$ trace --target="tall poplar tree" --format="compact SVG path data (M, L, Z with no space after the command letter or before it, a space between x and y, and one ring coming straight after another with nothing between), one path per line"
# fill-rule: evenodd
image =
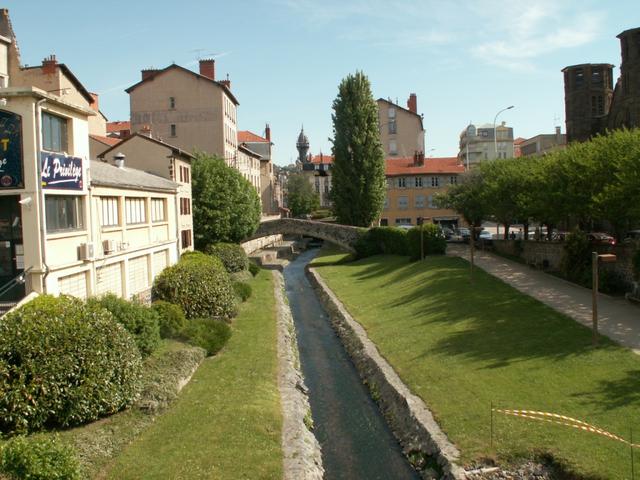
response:
M333 103L333 146L332 151L334 158L332 170L332 198L334 213L339 223L366 227L371 226L379 217L382 211L385 195L385 173L384 154L379 135L378 108L372 95L369 80L362 72L357 72L353 75L349 75L340 83L338 95Z

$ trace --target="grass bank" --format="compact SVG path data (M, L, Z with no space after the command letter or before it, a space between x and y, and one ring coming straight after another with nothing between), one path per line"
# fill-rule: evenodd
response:
M467 262L459 258L429 257L423 262L410 263L403 257L379 256L340 265L326 265L327 261L341 259L334 251L318 258L318 270L351 313L364 327L379 349L413 391L424 399L451 440L459 446L465 463L470 464L484 458L495 458L507 462L548 452L581 476L599 478L628 478L630 474L630 447L609 439L562 426L494 414L494 449L490 448L490 406L548 411L575 417L627 438L632 426L640 439L640 422L637 417L640 401L640 357L602 337L599 349L591 348L591 331L482 271L477 271L473 285L469 282Z
M171 408L157 419L155 423L139 435L115 462L105 477L114 479L181 478L197 479L202 478L230 479L255 478L282 478L281 427L282 423L277 378L276 316L271 272L262 271L250 282L253 289L253 296L240 307L240 313L233 323L233 335L225 348L214 357L206 359Z

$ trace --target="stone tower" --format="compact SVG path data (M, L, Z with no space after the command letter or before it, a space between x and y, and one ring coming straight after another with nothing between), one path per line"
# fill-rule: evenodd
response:
M565 110L567 142L578 141L585 141L606 128L613 95L613 83L612 72L613 64L583 64L566 67L562 70L564 74L565 100Z
M631 128L640 126L640 28L635 28L624 31L616 37L620 39L621 49L621 57L620 76L616 85L613 103L609 117L608 128L615 129L624 127Z
M304 132L303 126L297 140L296 146L299 153L298 161L301 163L305 163L308 162L309 142L308 138Z

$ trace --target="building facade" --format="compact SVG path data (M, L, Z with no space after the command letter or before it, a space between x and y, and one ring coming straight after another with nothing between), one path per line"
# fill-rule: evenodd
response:
M566 144L566 135L561 133L561 128L557 126L554 134L541 134L528 139L524 139L519 145L521 156L542 155L560 149L565 148Z
M377 99L381 143L386 157L409 157L418 152L425 153L425 133L422 115L417 114L417 95L412 93L407 102L407 108L402 107L388 99Z
M460 137L458 158L463 165L470 168L484 161L492 160L498 158L514 158L514 143L513 128L507 126L505 121L496 126L494 131L494 124L485 124L478 126L470 124L461 132Z

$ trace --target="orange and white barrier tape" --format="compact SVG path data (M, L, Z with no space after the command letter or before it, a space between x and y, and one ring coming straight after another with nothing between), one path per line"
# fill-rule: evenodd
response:
M619 436L592 425L580 420L570 417L553 413L528 410L504 409L493 408L493 411L507 415L546 422L571 427L580 430L600 435L623 443L629 445L634 448L640 447L640 444L634 444Z

